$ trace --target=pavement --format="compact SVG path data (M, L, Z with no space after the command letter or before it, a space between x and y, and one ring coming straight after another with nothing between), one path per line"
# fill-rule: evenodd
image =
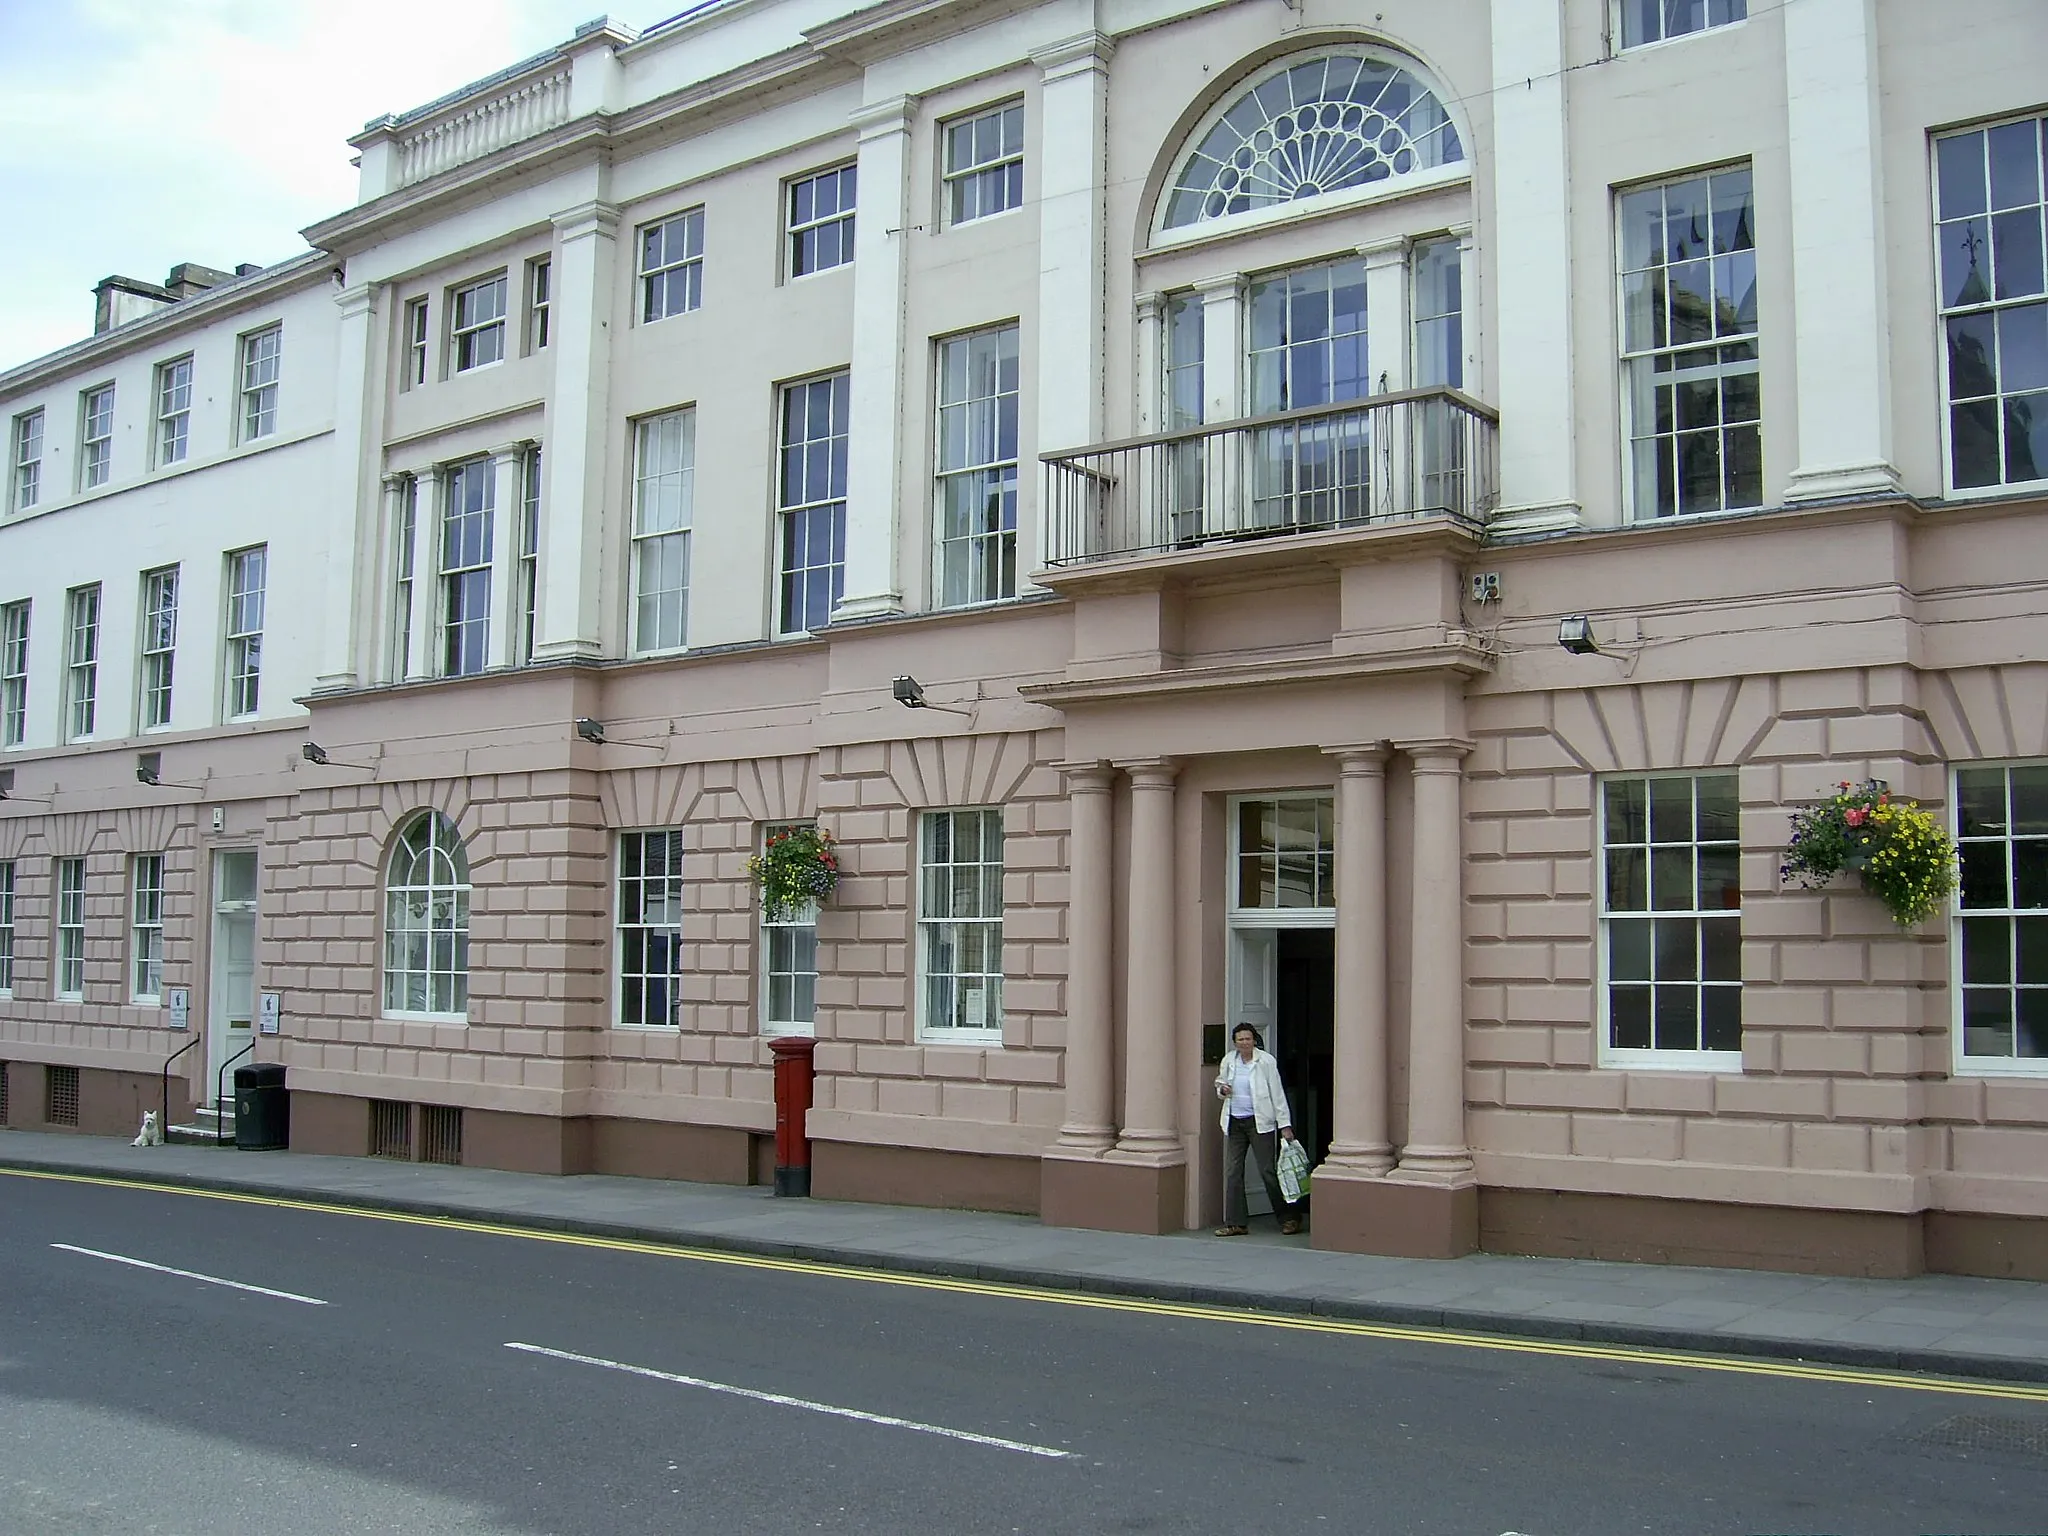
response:
M766 1189L595 1175L559 1177L450 1166L196 1146L131 1147L124 1140L0 1130L0 1168L107 1177L174 1187L232 1192L909 1273L1420 1327L2018 1381L2048 1382L2048 1284L1947 1275L1879 1279L1480 1254L1453 1260L1415 1260L1318 1251L1267 1231L1237 1240L1194 1233L1159 1237L1049 1227L1017 1215L776 1198Z

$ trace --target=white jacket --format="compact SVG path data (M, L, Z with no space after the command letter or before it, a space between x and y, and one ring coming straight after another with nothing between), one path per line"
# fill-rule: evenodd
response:
M1251 1064L1255 1130L1261 1134L1291 1127L1291 1115L1275 1058L1263 1049L1255 1049ZM1216 1082L1223 1087L1220 1125L1227 1133L1231 1115L1231 1104L1227 1091L1232 1083L1231 1064L1238 1056L1234 1047L1219 1066Z

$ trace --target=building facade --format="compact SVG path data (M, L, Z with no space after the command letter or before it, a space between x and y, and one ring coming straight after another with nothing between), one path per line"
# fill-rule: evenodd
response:
M2023 0L1974 0L1966 28L1903 0L1398 2L1116 0L726 0L639 35L612 24L360 136L361 200L307 232L331 364L295 715L260 799L252 975L279 998L295 1147L745 1182L770 1158L770 1039L815 1034L814 1189L823 1196L1011 1208L1067 1224L1178 1231L1221 1209L1221 1147L1206 1069L1236 1021L1267 1029L1315 1153L1314 1242L1425 1256L1486 1248L1862 1271L2048 1274L2048 569L2048 300L2043 281L2043 17ZM138 938L113 920L113 865L153 798L126 781L126 738L91 788L0 811L19 964L0 1055L91 1070L117 1016L127 1062L178 1042L116 995ZM1778 874L1794 809L1871 778L1940 812L1964 849L1955 911L1906 931L1854 886L1793 890ZM767 836L808 823L835 837L844 878L818 909L766 919L746 871ZM66 851L89 823L108 851L84 872L84 996L59 1005ZM35 510L0 536L41 614L86 578L29 562ZM194 831L174 971L208 1011ZM240 739L222 723L164 746L162 779L199 781ZM56 358L0 380L18 434ZM19 775L78 771L49 735L10 755ZM57 688L55 650L30 648L29 690ZM148 319L110 334L140 368Z

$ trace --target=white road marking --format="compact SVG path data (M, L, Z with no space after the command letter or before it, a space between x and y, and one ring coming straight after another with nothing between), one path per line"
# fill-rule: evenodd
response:
M53 1249L94 1257L142 1269L210 1284L313 1306L329 1305L324 1300L158 1264L140 1259L63 1243L51 1243Z
M883 1426L905 1429L964 1442L1054 1459L1065 1459L1077 1454L1069 1451L807 1400L526 1343L510 1342L505 1348L563 1361L589 1365L650 1379L698 1388L712 1392Z

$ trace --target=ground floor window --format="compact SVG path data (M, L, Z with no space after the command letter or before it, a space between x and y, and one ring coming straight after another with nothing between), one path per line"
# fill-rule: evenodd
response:
M77 857L67 857L57 860L58 914L57 996L61 999L77 999L83 996L85 932L85 859Z
M465 846L456 825L440 812L422 812L407 825L394 848L386 882L384 1005L387 1012L465 1018L467 1009L470 873Z
M132 921L133 996L139 1001L155 1001L161 993L163 960L164 855L160 854L136 855L133 862Z
M763 976L762 1030L769 1035L814 1034L817 972L817 907L811 904L779 917L770 917L764 907L761 924ZM764 827L763 840L797 829L793 823Z
M680 829L621 832L619 841L616 946L620 1025L635 1027L679 1027L683 896L683 838Z
M2048 764L1961 768L1956 773L1957 824L1961 877L1958 918L1960 1063L1972 1069L2040 1071L2048 1067Z
M926 1038L1001 1042L1002 1014L1003 815L998 809L926 811L920 822L918 927L921 996L920 1027Z
M1621 1065L1730 1068L1739 1065L1741 1046L1741 916L1737 780L1733 773L1691 776L1632 776L1603 783L1602 933L1605 974L1603 1006L1606 1058Z

